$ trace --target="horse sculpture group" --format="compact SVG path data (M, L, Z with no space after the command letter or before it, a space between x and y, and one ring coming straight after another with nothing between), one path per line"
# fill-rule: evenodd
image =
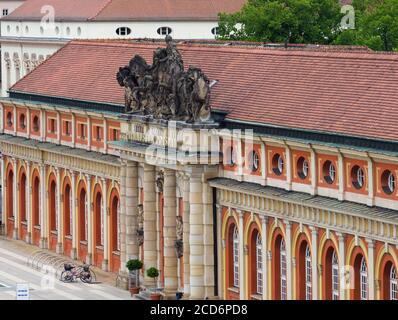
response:
M201 122L209 119L211 111L209 103L210 97L210 81L203 72L199 68L191 66L185 72L183 61L180 53L177 49L175 43L170 36L166 36L166 48L159 48L154 51L153 56L153 65L148 65L144 58L139 55L135 55L130 61L128 66L119 68L117 75L117 80L120 86L125 87L125 111L131 113L138 113L146 115L152 115L155 119L176 120L185 121L191 123Z

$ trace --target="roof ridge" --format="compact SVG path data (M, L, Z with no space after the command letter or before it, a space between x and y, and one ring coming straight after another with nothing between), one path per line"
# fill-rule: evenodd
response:
M93 20L103 11L105 10L108 5L112 2L114 1L112 0L107 0L104 4L98 11L97 13L96 13L92 16L87 19L88 21Z
M220 44L215 44L191 43L187 42L185 43L177 43L177 45L181 50L188 49L199 51L205 51L218 52L222 51L229 52L238 52L244 54L253 54L274 55L302 57L316 57L340 59L353 59L387 61L398 60L398 53L394 52L360 51L352 51L346 50L340 51L336 50L336 51L319 48L311 48L307 49L293 48L288 49L278 48L270 48L259 45L260 46L227 46ZM98 46L133 47L138 47L140 48L148 46L156 47L157 46L162 45L162 42L151 42L151 40L139 42L132 42L127 39L77 39L70 41L74 44L80 44Z

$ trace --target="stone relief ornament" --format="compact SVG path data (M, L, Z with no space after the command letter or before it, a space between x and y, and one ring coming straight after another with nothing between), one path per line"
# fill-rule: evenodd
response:
M137 219L138 227L136 231L137 235L138 245L141 246L143 245L144 241L144 229L143 225L144 221L144 211L142 203L137 206L138 208Z
M176 254L178 258L181 258L183 255L183 220L181 216L177 216L176 219L176 234L177 240L176 238L175 244Z
M158 190L158 192L163 192L164 178L164 173L163 171L159 171L157 175L156 181L156 185Z
M156 119L175 120L185 121L190 123L194 123L206 121L210 119L211 110L210 103L210 82L206 75L198 68L193 66L189 66L188 70L184 72L184 64L180 53L177 48L175 43L171 37L167 35L166 40L166 48L159 48L154 51L152 65L148 65L145 59L138 55L133 56L128 66L119 68L116 78L120 86L125 88L125 111L129 113L136 113L151 116Z

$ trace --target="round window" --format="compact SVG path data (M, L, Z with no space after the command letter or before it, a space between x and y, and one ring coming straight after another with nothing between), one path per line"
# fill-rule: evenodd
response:
M249 168L251 171L252 172L257 172L259 168L259 165L260 161L259 156L257 152L253 150L249 154L248 162L249 160Z
M81 27L78 27L77 30L77 35L80 36L82 32L82 31Z
M25 28L25 33L28 34L29 32L29 28L27 25Z
M159 27L157 30L157 32L159 35L163 35L164 36L168 35L172 33L172 29L169 27Z
M284 161L283 157L279 154L278 153L273 156L272 161L273 172L277 175L281 175L283 173L284 165Z
M120 27L116 29L116 34L120 36L125 36L131 34L131 29L127 27Z
M67 27L66 30L66 34L69 36L71 32L70 27Z
M309 167L308 161L303 157L300 157L297 162L297 166L298 176L302 179L304 180L305 179L308 177Z
M323 166L323 173L324 179L328 184L332 184L335 182L336 176L336 168L334 164L330 161L329 160L325 162Z
M381 178L382 188L384 192L385 193L389 195L393 193L395 191L396 187L396 178L394 174L389 170L385 170L382 174Z
M219 27L214 27L211 29L211 33L216 36L220 35L219 34Z
M357 189L362 189L365 184L365 173L363 169L357 165L356 165L352 168L351 173L351 178L353 186Z

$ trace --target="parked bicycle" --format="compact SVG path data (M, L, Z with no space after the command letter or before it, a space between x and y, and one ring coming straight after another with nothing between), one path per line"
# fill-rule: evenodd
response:
M90 265L86 264L84 264L81 266L75 266L71 264L67 263L65 264L64 265L64 270L61 274L61 276L60 280L64 282L69 283L73 282L77 279L79 279L84 283L91 283L95 281L96 279L95 273L90 269Z

